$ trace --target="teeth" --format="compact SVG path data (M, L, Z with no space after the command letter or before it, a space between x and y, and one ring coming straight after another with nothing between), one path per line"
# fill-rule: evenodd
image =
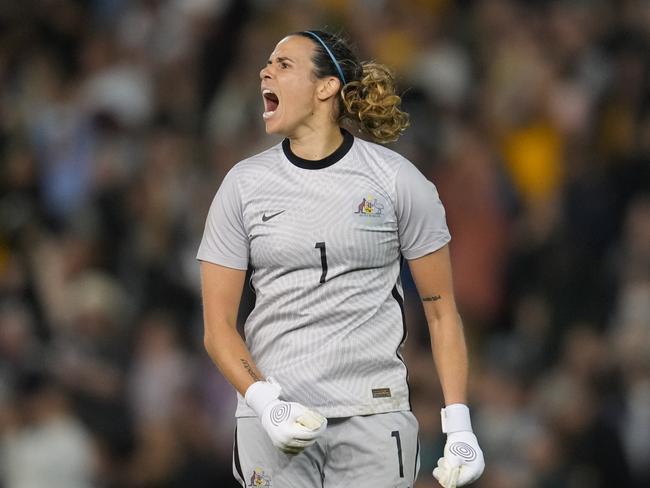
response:
M262 90L262 94L264 98L273 102L279 103L278 97L274 92L267 88ZM275 110L270 110L264 111L262 115L264 120L270 119L275 113L277 109L277 106ZM271 95L270 97L267 95ZM265 104L266 106L266 101Z
M263 119L267 120L273 116L276 110L270 110L263 112L262 117L263 115ZM262 91L262 95L264 96L269 95L273 95L275 98L275 93L273 92L269 89L263 89Z

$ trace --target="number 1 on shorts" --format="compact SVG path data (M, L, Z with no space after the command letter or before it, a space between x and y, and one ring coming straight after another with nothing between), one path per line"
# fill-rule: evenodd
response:
M400 436L399 431L392 431L391 434L392 437L395 437L397 448L398 454L399 468L399 472L400 478L404 478L403 462L402 457L402 449Z

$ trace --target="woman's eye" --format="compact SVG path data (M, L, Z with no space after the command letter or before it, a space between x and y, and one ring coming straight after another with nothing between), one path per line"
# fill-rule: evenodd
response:
M283 62L280 65L282 69L284 69L288 68L289 65L287 63Z

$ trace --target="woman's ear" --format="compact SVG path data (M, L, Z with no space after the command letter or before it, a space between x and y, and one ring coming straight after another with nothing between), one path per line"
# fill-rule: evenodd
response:
M334 96L338 93L341 83L339 79L333 76L328 77L320 80L317 87L317 96L320 101L325 101L330 98Z

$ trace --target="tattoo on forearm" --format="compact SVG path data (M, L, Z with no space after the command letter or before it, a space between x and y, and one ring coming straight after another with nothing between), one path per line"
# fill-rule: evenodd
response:
M260 381L261 380L255 372L249 363L246 359L240 359L244 367L248 372L252 379L256 381Z
M436 296L432 296L424 297L423 296L422 301L436 301L441 299L441 296L439 295L434 295Z

